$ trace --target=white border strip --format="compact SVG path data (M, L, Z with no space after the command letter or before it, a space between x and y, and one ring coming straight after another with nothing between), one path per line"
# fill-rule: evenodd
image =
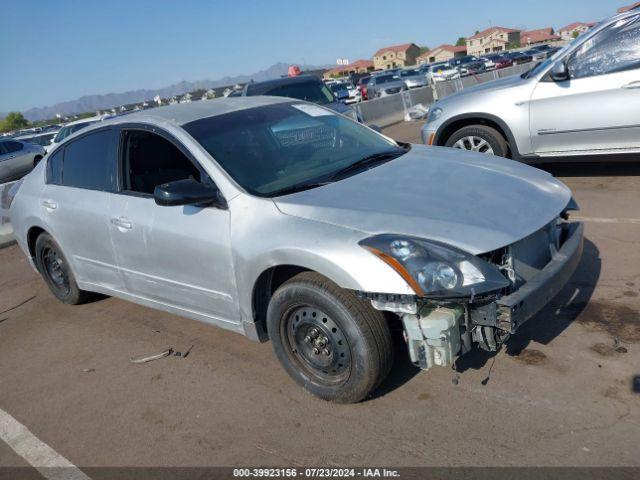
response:
M92 480L87 475L30 432L27 428L6 412L0 408L0 439L6 443L20 456L49 480Z
M619 218L597 217L585 217L570 215L570 219L573 220L585 222L602 223L609 223L632 224L640 224L640 219L632 218Z

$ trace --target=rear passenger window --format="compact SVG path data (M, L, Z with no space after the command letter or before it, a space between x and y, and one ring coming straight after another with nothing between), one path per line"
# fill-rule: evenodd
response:
M47 166L47 183L59 185L63 184L62 183L62 169L63 149L59 149L49 158Z
M82 137L68 144L64 149L64 157L62 173L62 184L66 186L97 190L111 190L112 180L112 175L115 171L115 164L111 161L112 155L112 130L102 130Z

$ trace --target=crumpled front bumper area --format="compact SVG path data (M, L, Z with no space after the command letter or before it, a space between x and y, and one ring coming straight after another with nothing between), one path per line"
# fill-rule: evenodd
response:
M583 250L583 240L584 225L578 222L567 225L566 238L560 249L554 253L549 263L534 277L512 294L500 298L496 301L497 307L497 327L512 333L556 296L570 278L579 264Z

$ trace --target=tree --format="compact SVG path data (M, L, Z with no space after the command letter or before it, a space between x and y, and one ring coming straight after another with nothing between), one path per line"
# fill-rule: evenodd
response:
M514 41L509 43L506 48L509 49L511 49L520 48L521 46L519 42Z
M16 130L27 127L29 123L20 112L9 112L0 125L0 130L5 131L9 131Z
M577 38L580 34L581 33L577 30L574 30L572 33L572 38Z
M465 46L466 44L466 38L464 37L459 37L455 44L455 46Z
M419 48L420 50L419 55L423 54L431 50L430 49L428 46L420 46Z

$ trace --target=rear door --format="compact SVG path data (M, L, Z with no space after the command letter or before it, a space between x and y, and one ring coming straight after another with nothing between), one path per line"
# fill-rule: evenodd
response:
M530 105L530 128L535 153L541 154L609 151L622 153L640 148L640 48L640 16L622 20L601 31L593 38L588 40L566 59L570 78L564 81L556 82L544 79L538 83L533 92Z
M41 215L54 239L60 244L65 255L71 264L77 280L81 287L99 286L112 290L121 290L123 282L118 270L112 245L110 240L109 217L109 205L116 180L116 165L117 161L115 143L117 138L114 129L108 128L91 132L71 141L55 151L47 160L46 183L41 195Z

